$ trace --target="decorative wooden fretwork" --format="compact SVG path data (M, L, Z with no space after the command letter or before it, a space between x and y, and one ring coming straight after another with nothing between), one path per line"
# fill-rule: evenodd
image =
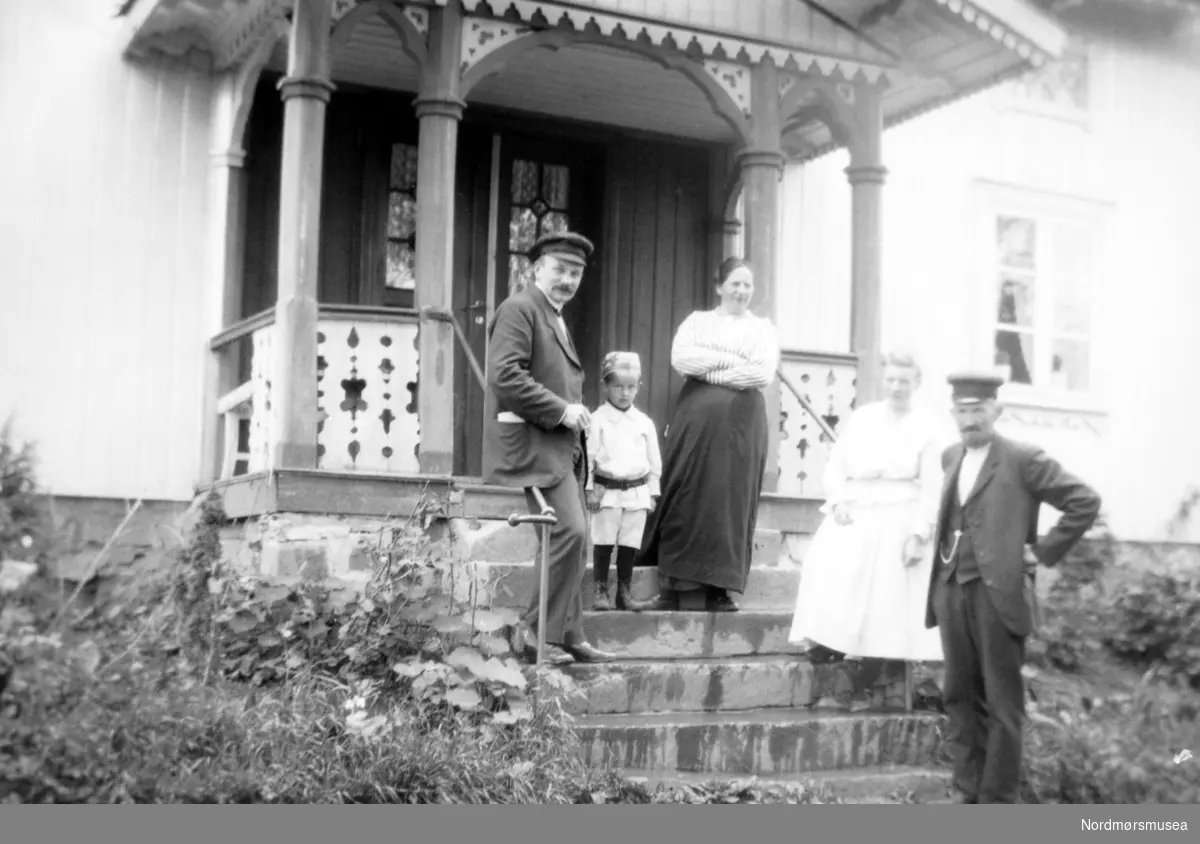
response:
M966 0L934 0L934 1L990 37L1016 53L1035 67L1040 67L1046 63L1049 57L1045 51L998 20L988 15Z
M589 32L598 36L642 43L719 61L723 63L732 58L751 64L762 61L769 56L778 67L787 71L853 80L861 76L872 83L896 73L895 58L862 40L851 40L835 45L840 55L825 55L810 48L772 44L739 37L733 33L719 33L691 28L681 23L624 17L616 9L611 13L577 4L559 4L537 0L506 0L502 3L489 3L484 0L464 0L463 5L469 20L482 19L490 12L509 29L521 24L568 26L578 32ZM466 52L468 30L464 30L464 57Z
M778 493L819 498L823 496L822 476L832 444L809 414L786 387L781 386L781 400ZM786 351L782 365L782 371L835 433L854 408L856 367L853 359Z
M264 471L269 465L272 437L270 428L271 384L273 361L273 343L275 335L275 325L267 325L253 331L252 342L251 381L254 386L254 395L249 428L249 451L248 472Z
M461 58L461 71L464 75L470 68L492 52L530 32L530 27L503 20L474 16L465 16L462 23Z
M426 8L409 4L405 4L403 14L409 21L420 35L427 44L429 31L429 12Z
M1020 77L1012 83L1012 94L1020 101L1045 109L1066 113L1085 113L1088 108L1088 65L1086 53L1081 51L1068 54Z
M538 238L546 234L567 230L570 225L568 206L570 191L570 170L565 166L515 158L513 162L510 197L509 295L520 291L533 280L531 263L528 253Z
M705 71L725 90L747 118L751 117L751 71L748 66L726 61L706 60L703 64Z
M417 324L413 321L380 321L345 318L321 318L318 337L318 468L346 471L413 472L420 470L417 455L419 436L416 398L417 366Z
M399 143L392 146L390 170L386 261L386 286L393 289L410 290L415 289L415 231L417 208L417 194L418 149L416 145Z
M338 23L344 17L357 6L367 0L333 0L331 15L331 25L335 27Z

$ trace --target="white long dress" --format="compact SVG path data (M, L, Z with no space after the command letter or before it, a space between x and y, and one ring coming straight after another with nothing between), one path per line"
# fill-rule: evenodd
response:
M931 418L916 409L898 417L886 403L877 401L853 412L832 451L823 477L827 500L821 511L826 514L802 563L801 578L789 641L800 644L817 643L852 656L918 661L943 660L938 628L925 629L926 601L935 545L928 540L920 563L906 567L903 557L907 537L915 533L931 539L937 514L942 478L936 427ZM831 513L837 503L846 505L854 519L850 525L838 525Z

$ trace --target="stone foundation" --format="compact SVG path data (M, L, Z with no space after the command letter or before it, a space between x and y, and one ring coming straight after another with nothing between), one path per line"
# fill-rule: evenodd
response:
M282 513L229 523L222 531L223 560L244 574L295 581L313 580L358 590L368 582L376 568L384 564L391 548L407 524L407 519L393 519ZM434 522L426 533L434 540L449 539L448 560L464 564L461 578L456 577L455 590L459 599L467 600L474 591L480 604L511 603L503 598L526 589L525 579L537 553L537 536L533 525L512 526L502 521L453 518ZM753 562L756 568L788 570L796 569L811 537L762 530L756 536Z
M60 496L46 496L56 546L47 565L46 575L75 582L86 577L97 556L120 526L133 502L107 498L91 498ZM169 564L173 551L188 540L191 527L188 510L191 502L163 501L144 501L115 540L99 567L101 573L130 566L135 563L157 570Z

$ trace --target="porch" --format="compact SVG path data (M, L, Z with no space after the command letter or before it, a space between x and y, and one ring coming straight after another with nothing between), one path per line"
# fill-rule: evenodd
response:
M853 210L851 348L838 354L785 349L783 373L833 429L855 404L878 397L880 273L879 231L884 169L880 149L883 126L1041 62L1060 47L1055 34L998 1L948 7L922 1L888 17L855 0L820 8L773 0L744 13L714 1L646 4L514 2L502 8L468 0L401 3L388 0L255 0L212 6L206 26L219 80L214 103L209 324L213 325L201 485L217 484L232 515L294 511L308 499L323 512L394 513L428 484L443 490L466 517L497 518L523 507L518 495L477 485L483 402L474 367L486 365L485 327L497 304L527 281L525 251L537 234L570 225L600 246L581 293L566 313L590 374L608 348L632 348L647 364L642 404L663 431L679 379L669 368L670 337L687 312L710 305L712 268L726 255L743 254L756 266L756 311L780 323L776 292L796 280L776 277L780 175L783 165L845 145ZM763 525L811 519L828 442L819 425L778 382L767 395L772 424ZM190 28L172 4L135 3L133 48L149 49ZM598 400L593 374L586 400Z

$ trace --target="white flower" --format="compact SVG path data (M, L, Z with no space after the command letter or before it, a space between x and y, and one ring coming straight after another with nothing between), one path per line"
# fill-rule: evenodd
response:
M1174 758L1174 764L1181 764L1182 762L1192 760L1194 757L1191 751L1187 749L1182 749Z
M29 548L33 545L33 540L32 535L26 534L21 537L21 545L25 548Z

